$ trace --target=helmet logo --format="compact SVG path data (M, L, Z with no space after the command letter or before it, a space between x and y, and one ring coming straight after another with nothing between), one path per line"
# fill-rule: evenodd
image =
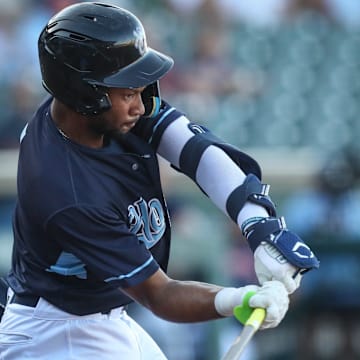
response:
M145 36L143 30L139 27L137 27L133 32L135 39L134 45L136 49L138 49L139 52L142 56L146 51L147 46Z

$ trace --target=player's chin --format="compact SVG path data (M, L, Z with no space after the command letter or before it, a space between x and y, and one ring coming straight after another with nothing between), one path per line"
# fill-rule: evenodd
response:
M122 134L126 134L127 133L136 125L136 121L132 122L131 122L123 124L120 126L119 130Z
M103 134L106 134L110 136L123 135L124 135L130 132L134 126L133 124L132 126L126 125L122 125L120 126L114 127L110 129L106 129L108 130Z

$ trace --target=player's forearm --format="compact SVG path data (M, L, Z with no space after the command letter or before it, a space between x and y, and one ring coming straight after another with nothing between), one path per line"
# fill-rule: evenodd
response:
M150 306L151 311L158 316L166 320L178 322L194 322L205 321L222 317L215 310L214 300L215 296L222 288L214 285L192 281L180 281L172 280L162 291L162 292Z
M163 271L158 270L155 274L140 284L130 288L123 290L136 301L146 307L158 316L166 320L177 322L197 322L221 317L215 309L214 301L215 295L223 288L218 286L209 284L191 281L179 281L170 279Z

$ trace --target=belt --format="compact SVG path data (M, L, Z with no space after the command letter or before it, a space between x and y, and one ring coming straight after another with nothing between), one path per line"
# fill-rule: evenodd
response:
M22 295L14 294L10 301L10 303L15 303L21 305L32 307L36 307L37 304L40 298L39 296L33 295Z
M33 295L22 295L14 294L10 301L10 303L13 303L30 307L34 307L35 308L40 298L39 296ZM111 308L107 310L101 311L101 314L108 314L111 312Z

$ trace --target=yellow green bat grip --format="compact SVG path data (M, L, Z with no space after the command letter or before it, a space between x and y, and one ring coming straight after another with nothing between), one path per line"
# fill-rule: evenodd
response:
M251 315L247 321L246 320L245 326L249 325L253 327L257 330L261 325L265 318L266 313L265 309L261 308L258 308L254 309Z
M244 325L250 325L256 328L256 331L263 321L265 317L266 313L264 309L260 308L253 309L249 305L249 299L256 293L253 291L249 291L244 297L242 304L235 307L233 311L235 318Z

